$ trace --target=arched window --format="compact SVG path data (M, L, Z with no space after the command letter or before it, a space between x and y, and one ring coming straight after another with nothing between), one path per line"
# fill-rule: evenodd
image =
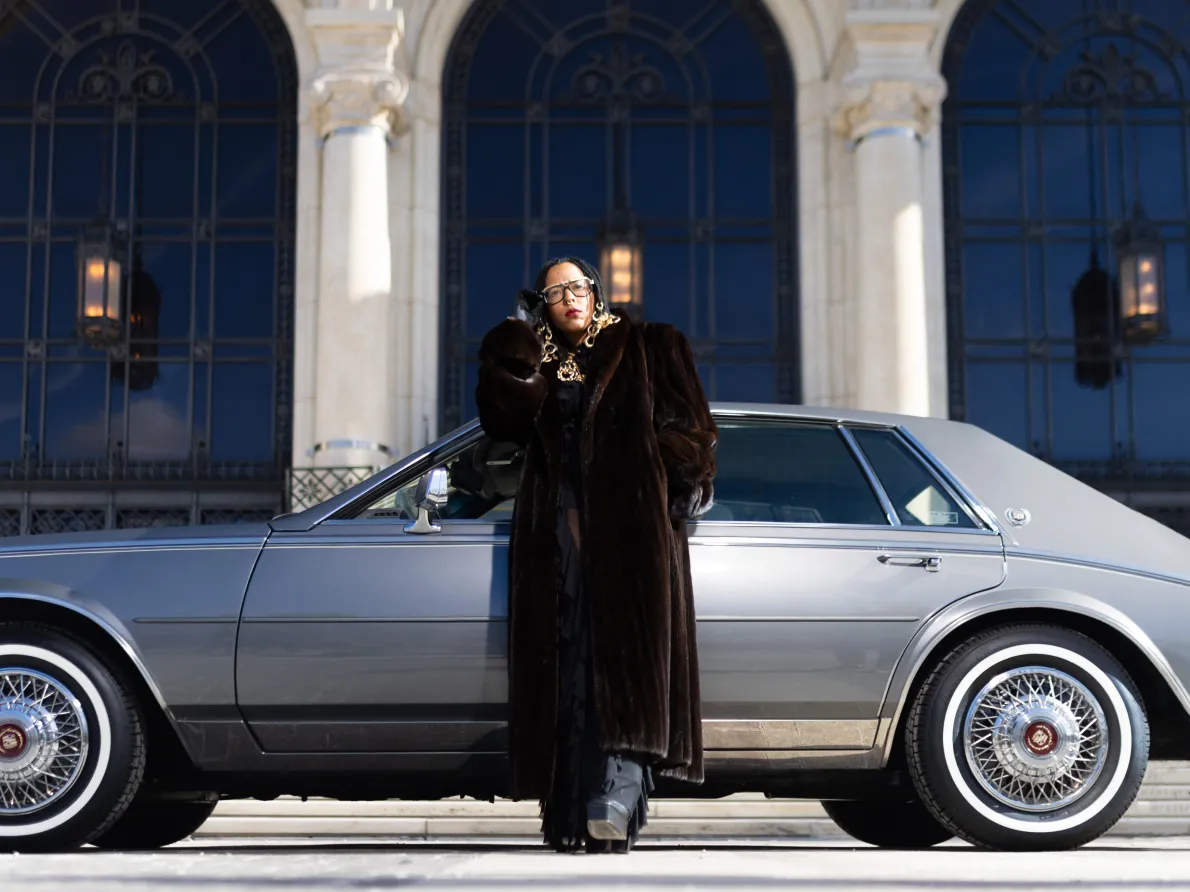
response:
M988 428L1052 463L1109 489L1182 488L1190 481L1190 414L1184 410L1190 378L1190 297L1187 266L1190 236L1190 6L1186 0L970 0L953 26L943 65L950 92L944 110L944 138L951 414Z
M289 37L270 0L21 0L0 5L0 414L0 478L10 485L0 495L0 534L267 517L279 509L290 448L296 74Z
M711 398L794 402L798 394L793 73L779 33L759 0L718 0L693 4L680 0L637 0L612 5L600 0L477 0L457 35L446 66L443 224L442 421L446 429L474 415L475 357L483 333L511 310L515 295L549 256L573 253L593 258L612 255L632 282L619 295L644 318L677 323L692 341Z

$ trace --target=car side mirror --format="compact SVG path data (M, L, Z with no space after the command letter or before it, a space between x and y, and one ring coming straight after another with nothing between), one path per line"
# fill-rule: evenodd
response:
M417 508L417 519L404 527L404 532L417 534L441 533L441 526L430 519L431 511L437 516L447 504L448 480L447 469L439 467L431 470L420 478L415 497L415 504Z

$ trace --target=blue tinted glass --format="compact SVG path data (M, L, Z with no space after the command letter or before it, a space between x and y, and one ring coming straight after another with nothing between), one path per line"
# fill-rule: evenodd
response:
M275 215L276 167L277 146L275 125L226 125L219 128L218 141L218 177L217 214L226 217L271 217Z
M524 162L525 126L517 121L510 124L470 124L467 129L467 154L468 212L469 218L509 218L520 221L526 213L524 188L526 172Z
M219 98L221 102L253 101L258 102L276 101L277 95L275 65L255 19L237 4L228 4L225 12L217 17L208 28L199 32L200 39L204 41L204 54L219 73Z
M78 282L79 262L77 245L68 243L55 243L50 246L50 279L49 298L50 304L49 337L68 338L73 335L78 315L79 300L78 295Z
M216 337L270 337L274 330L274 279L275 249L271 243L228 243L217 244L215 262L215 292L216 300L214 333Z
M23 370L20 362L0 362L0 461L15 459L21 455L21 423L22 419L21 404Z
M772 363L717 363L715 400L735 402L772 402L776 400L775 392L774 369Z
M696 48L698 59L704 63L710 74L710 88L708 92L715 102L739 102L762 103L769 98L770 88L763 57L757 49L755 36L749 32L747 24L738 15L725 18L704 37L706 28L714 23L713 16L703 20L702 26L688 29L687 38L701 39Z
M1139 175L1139 186L1146 213L1155 218L1178 219L1187 216L1187 194L1186 133L1182 128L1171 126L1142 126L1135 129L1137 155L1135 173Z
M217 461L269 461L273 455L273 368L271 364L253 363L214 363L210 456Z
M602 218L607 208L606 191L606 174L609 148L607 127L600 125L585 125L550 126L547 136L549 153L548 180L550 192L550 215L556 218L572 218L579 217Z
M1133 396L1136 420L1136 439L1137 457L1143 460L1190 460L1190 417L1178 408L1185 405L1190 364L1137 363L1133 366L1134 382Z
M968 337L983 338L1021 335L1024 327L1023 303L1022 250L1018 243L978 243L968 242L963 253L965 289L964 298L964 327Z
M715 246L715 302L716 334L723 338L753 338L770 336L775 302L772 261L772 246L767 244L723 244Z
M0 218L25 216L28 210L29 198L28 184L32 128L26 125L0 124L0 168L5 172L0 178Z
M106 197L109 210L113 199L110 182L111 168L112 135L101 126L81 126L59 127L54 143L53 210L59 216L89 218L101 213L101 198Z
M632 136L632 195L634 208L641 215L674 218L684 218L690 214L690 135L687 127L664 124L651 126L640 125L634 128Z
M540 53L540 42L505 15L498 15L488 26L472 60L468 92L468 100L479 103L503 100L515 102L523 101L531 68Z
M191 435L189 415L190 383L190 367L188 363L130 363L133 380L154 381L149 387L130 393L128 457L136 461L176 461L188 458L191 452Z
M0 29L0 103L21 102L31 102L35 95L38 75L46 58L46 47L26 21L9 15L4 17L4 27ZM5 109L3 115L10 111Z
M148 218L157 217L187 218L203 211L196 206L195 181L195 127L178 124L167 126L144 126L138 132L138 159L140 166L139 216Z
M706 519L787 523L888 524L882 509L845 443L833 428L804 425L748 425L740 423L727 423L720 425L714 498L718 509Z
M21 338L24 334L26 318L25 296L26 280L26 246L21 243L0 243L0 340L11 338Z
M109 385L108 367L104 362L53 362L46 365L46 387L47 393L44 454L46 458L58 460L74 460L100 457L106 454L107 444L105 439L106 395Z
M1190 279L1187 274L1187 247L1184 243L1167 246L1163 252L1168 322L1172 339L1190 339Z
M1020 217L1023 212L1021 199L1020 132L1016 127L973 125L962 128L962 193L964 214L970 218Z
M993 12L982 17L974 30L963 63L961 75L953 96L960 101L1016 101L1019 97L1022 75L1033 56L1030 46L1020 34Z
M968 408L968 420L1023 449L1030 449L1026 372L1024 364L969 361L966 366L966 404Z
M690 260L691 253L688 245L647 243L642 256L643 300L647 318L653 321L667 322L685 330L690 326L691 278Z
M141 277L136 280L132 297L134 305L151 299L156 306L156 318L146 320L149 324L142 336L156 338L186 338L190 335L192 256L191 244L184 242L141 243Z
M1096 389L1077 385L1073 363L1054 362L1053 370L1051 411L1053 418L1052 443L1053 456L1058 459L1107 459L1113 454L1112 413L1113 388Z
M773 102L788 112L787 71L782 71L781 41L760 3L716 0L691 6L678 0L650 0L610 6L598 0L487 0L464 23L445 72L447 128L461 127L462 141L446 140L444 301L462 304L445 312L447 342L475 343L507 310L507 303L546 257L572 252L596 260L601 237L623 213L632 212L642 244L644 318L675 323L693 337L714 340L762 339L766 352L746 363L706 367L710 388L721 374L726 392L775 395L772 336L776 299L773 192L793 189L791 164L775 165ZM469 403L471 396L456 393L460 374L447 377L446 407ZM796 276L792 263L784 290L792 295ZM443 362L462 362L457 352L446 351ZM520 225L498 230L500 219Z
M716 214L723 217L765 218L771 214L772 178L771 153L771 133L767 127L753 126L725 126L714 128Z
M536 270L526 275L524 270L523 251L520 243L489 244L476 243L469 246L467 252L466 337L477 340L500 320L513 312L519 289L533 287L529 278Z

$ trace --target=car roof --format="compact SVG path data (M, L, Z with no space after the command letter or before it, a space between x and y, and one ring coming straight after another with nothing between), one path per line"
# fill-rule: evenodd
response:
M746 416L775 417L841 423L873 424L892 427L907 424L917 416L826 406L811 406L795 404L779 404L712 401L711 406L713 414L720 416Z

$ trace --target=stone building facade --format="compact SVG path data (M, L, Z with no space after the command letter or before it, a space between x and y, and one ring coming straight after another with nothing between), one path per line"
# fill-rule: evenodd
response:
M1187 421L1170 409L1190 361L1187 265L1186 34L1181 0L731 0L693 4L651 0L190 0L175 7L148 0L96 3L93 17L66 3L0 6L0 155L16 161L10 196L0 193L0 263L9 265L0 301L14 324L0 334L0 520L7 532L261 518L285 507L295 483L307 499L417 448L468 417L477 333L504 314L523 277L544 257L572 248L597 256L610 217L622 214L643 237L644 291L639 312L689 328L713 395L968 418L1178 524L1190 475ZM1165 191L1182 196L1152 213L1165 254L1164 304L1158 341L1116 338L1128 326L1104 289L1103 333L1089 335L1069 291L1102 260L1119 283L1118 232L1142 196L1152 209ZM127 326L82 337L54 307L59 287L69 303L89 218L102 228L100 257L121 259ZM670 192L636 168L632 196L618 185L669 112L640 119L655 80L673 92L704 49L705 96L692 86L680 110L689 135L714 126L728 135L654 140L659 184L670 159L689 151L687 204L665 211ZM534 143L562 94L528 82L520 105L506 98L529 52L570 73L567 141ZM162 236L150 233L153 169L180 152L194 163L194 207L158 213ZM70 187L89 196L76 214L61 200L71 118L103 148L94 179ZM253 156L227 137L253 113L262 129L263 210L232 219L252 188L229 185L233 165L250 182ZM591 178L609 183L595 198L613 210L588 212L580 175L535 175L607 137ZM1033 194L1089 162L1090 211L1067 213ZM153 122L186 111L195 147L172 149ZM525 151L497 147L503 113L525 131ZM167 308L180 299L191 309L166 338ZM720 174L713 202L696 181L705 167ZM762 208L740 198L752 181L767 184ZM752 60L763 61L764 84L743 85ZM89 435L61 420L95 412ZM507 214L480 218L510 188ZM200 58L223 89L200 83ZM651 50L616 57L634 39ZM132 283L142 267L157 289ZM263 383L257 402L246 368ZM143 387L134 373L152 356ZM265 308L253 329L251 301Z

